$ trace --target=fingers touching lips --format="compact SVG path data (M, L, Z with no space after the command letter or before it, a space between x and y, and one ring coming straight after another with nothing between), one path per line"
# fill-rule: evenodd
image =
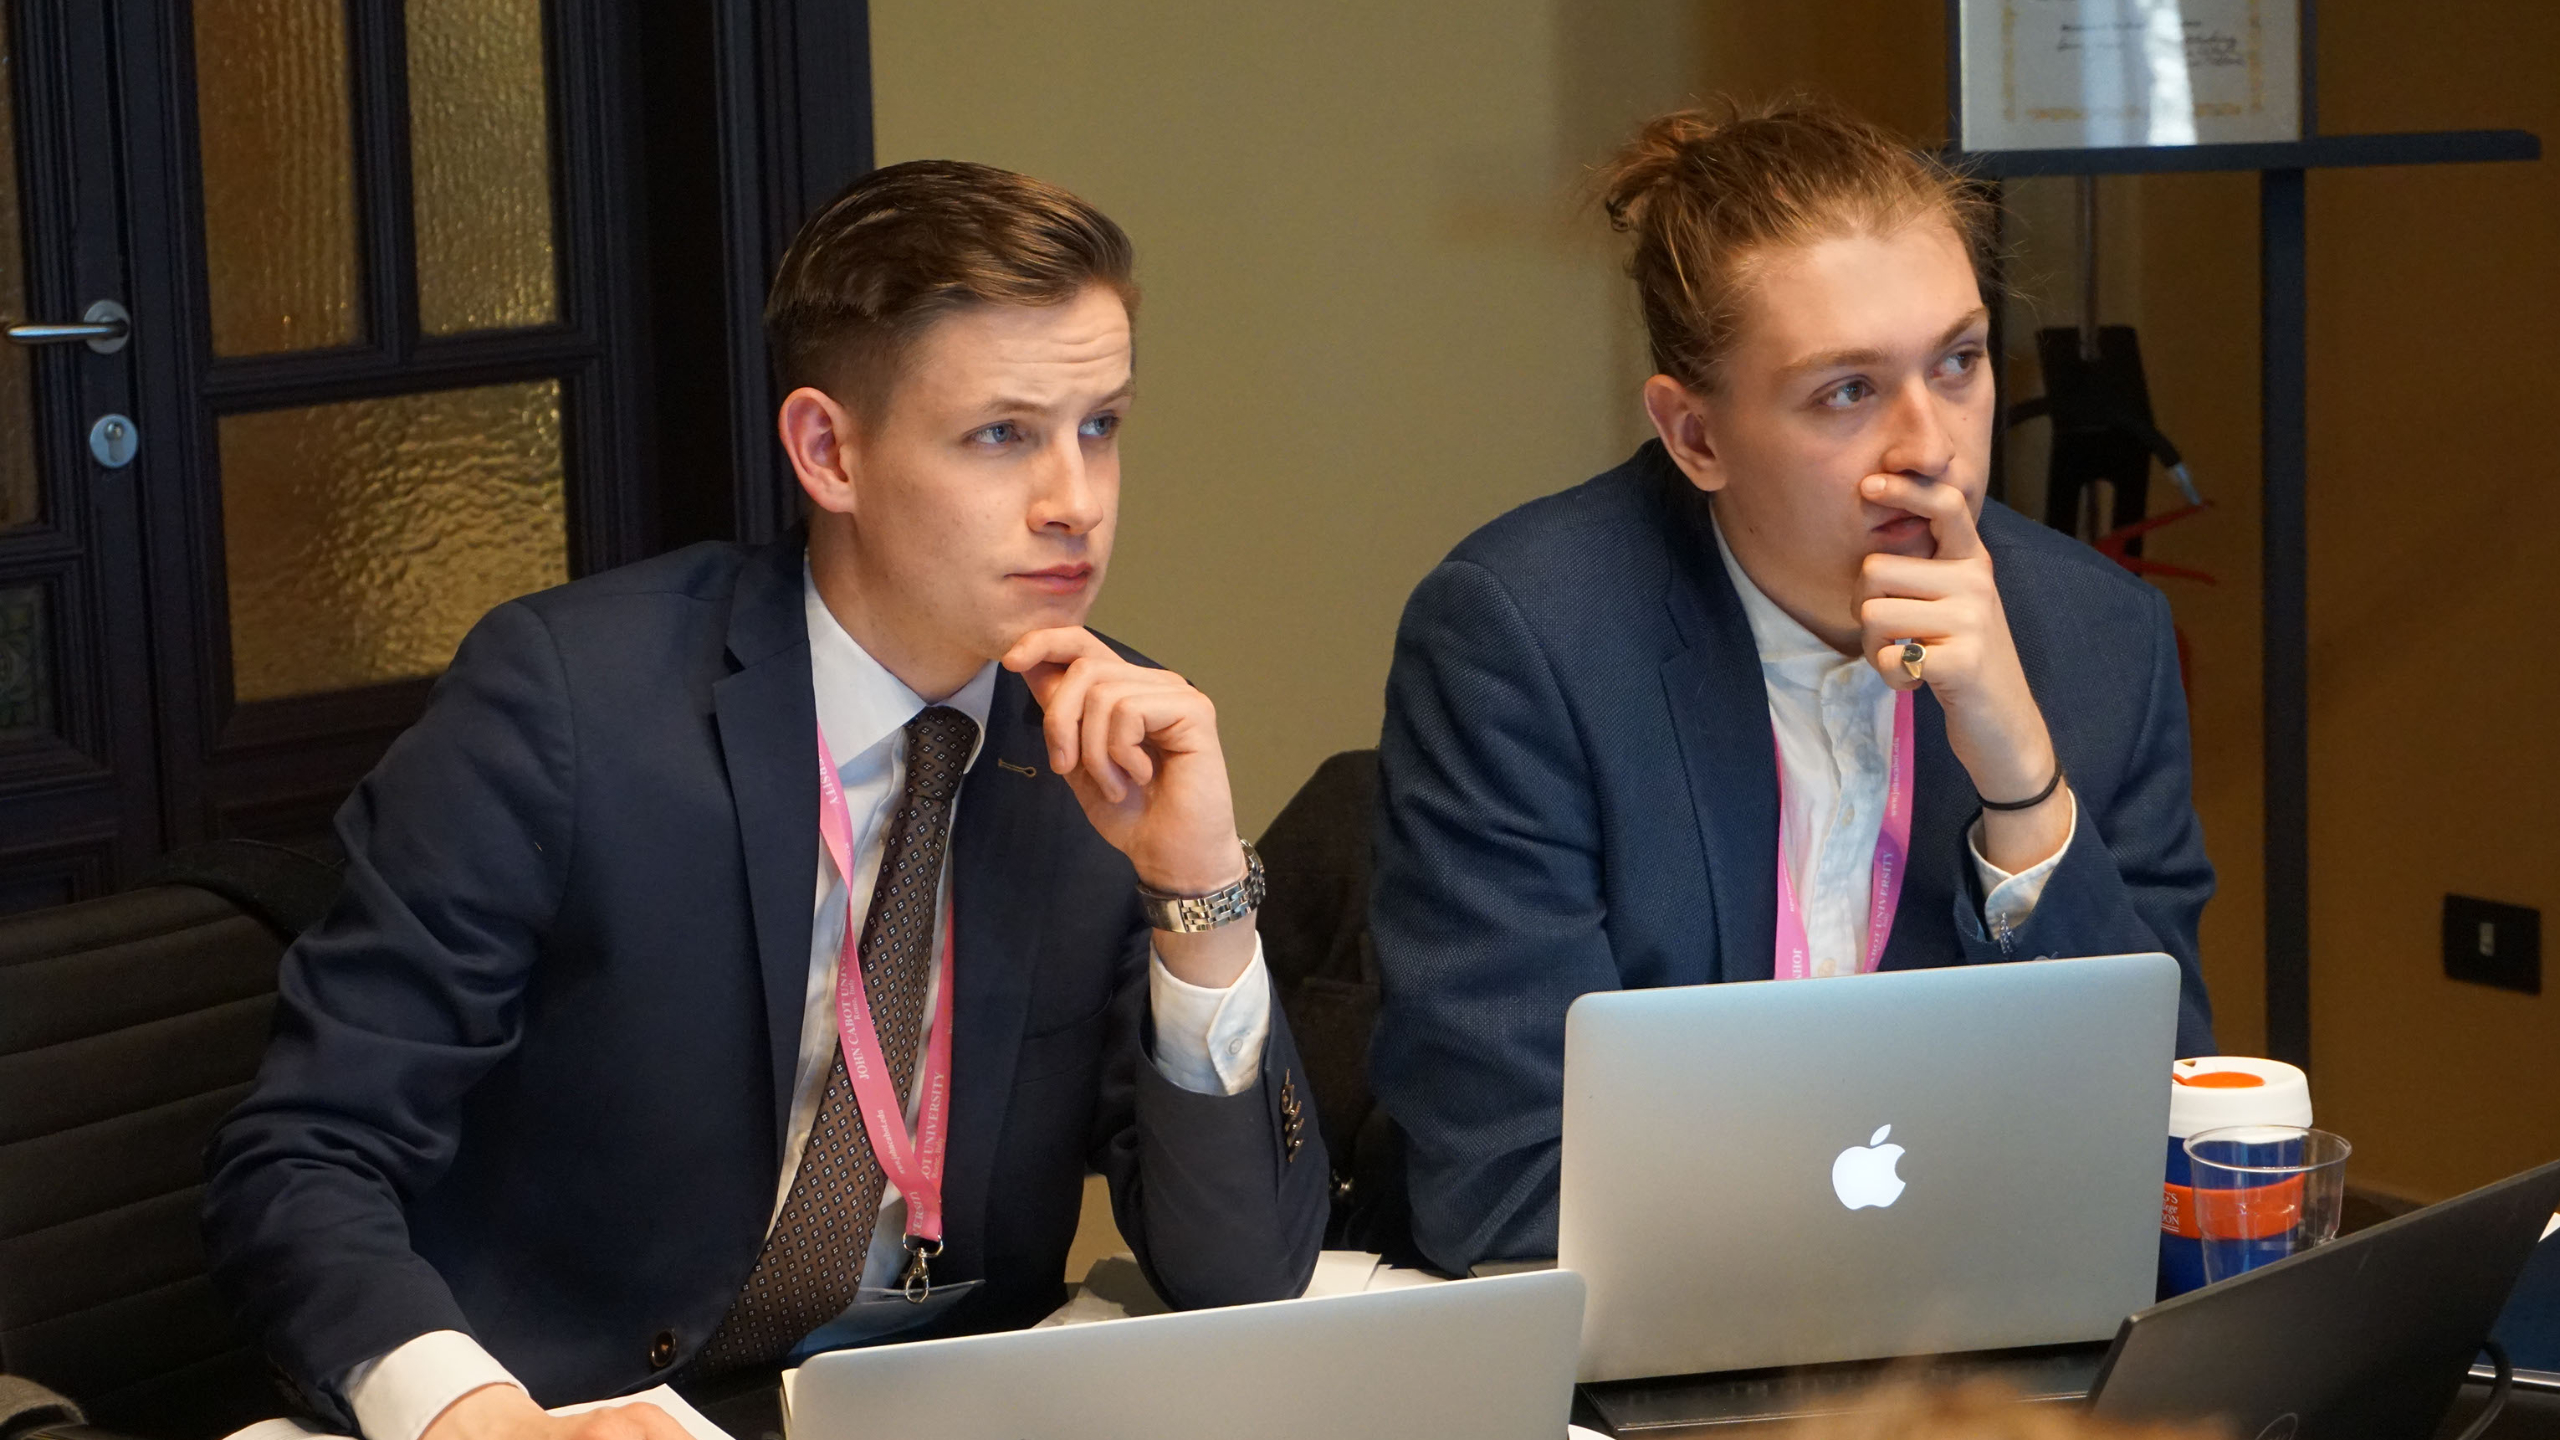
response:
M1891 553L1925 557L1935 553L1935 541L1927 518L1896 511L1869 530L1871 547L1879 553Z

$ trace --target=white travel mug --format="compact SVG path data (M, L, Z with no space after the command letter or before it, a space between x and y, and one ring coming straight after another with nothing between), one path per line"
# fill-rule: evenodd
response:
M2158 1297L2163 1299L2198 1288L2206 1283L2190 1165L2183 1143L2196 1133L2225 1127L2257 1124L2311 1127L2313 1114L2303 1071L2283 1062L2244 1056L2212 1056L2174 1061L2162 1214Z

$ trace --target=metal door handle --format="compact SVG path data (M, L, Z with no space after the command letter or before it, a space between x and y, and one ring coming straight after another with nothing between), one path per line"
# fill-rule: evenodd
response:
M5 334L11 342L24 346L84 342L96 353L115 353L124 346L130 334L131 318L123 306L111 300L98 300L88 307L81 322L24 322L7 325Z

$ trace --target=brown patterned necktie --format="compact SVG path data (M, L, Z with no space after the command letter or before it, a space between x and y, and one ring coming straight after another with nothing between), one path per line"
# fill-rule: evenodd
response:
M743 1290L688 1372L694 1382L780 1360L803 1338L855 1302L880 1208L886 1175L877 1160L838 1044L816 1115L788 1195ZM932 968L938 894L953 806L976 733L976 723L957 709L934 705L908 722L905 782L898 807L885 829L879 874L860 934L860 965L887 1064L901 1096L911 1088L924 1017L923 1004Z

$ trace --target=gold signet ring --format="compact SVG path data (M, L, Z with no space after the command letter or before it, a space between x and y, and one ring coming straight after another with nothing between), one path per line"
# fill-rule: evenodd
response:
M1925 647L1916 640L1906 640L1901 647L1900 661L1908 676L1915 681L1922 680L1926 651Z

